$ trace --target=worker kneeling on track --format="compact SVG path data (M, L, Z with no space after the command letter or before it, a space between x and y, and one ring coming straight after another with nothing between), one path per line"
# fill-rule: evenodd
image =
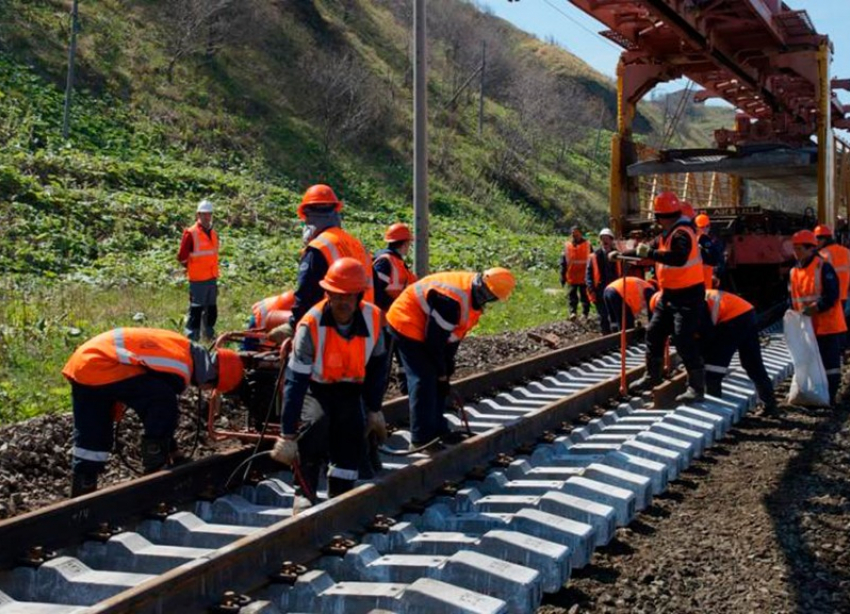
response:
M705 324L702 336L702 346L706 372L706 391L712 396L722 398L722 382L735 351L739 354L740 363L747 375L751 379L762 402L765 414L774 414L777 409L773 386L765 368L761 353L756 316L754 306L742 298L732 293L711 288L705 294L708 316L703 319Z
M834 267L817 252L817 241L813 231L803 230L792 235L792 242L797 262L790 272L789 289L793 309L811 317L819 351L827 377L829 388L830 401L834 403L841 379L841 351L843 338L847 330L840 302L839 279Z
M705 285L699 246L692 221L682 214L682 206L677 196L671 192L663 192L654 198L653 206L655 218L663 231L650 245L641 243L636 250L623 254L656 261L656 275L662 295L647 327L646 375L632 385L634 389L653 387L661 383L666 340L670 336L687 370L688 376L688 390L676 398L677 402L696 402L704 400L705 372L698 342L701 315L704 308ZM608 258L617 259L620 255L614 251Z
M626 329L633 328L637 317L642 313L649 313L648 302L657 289L655 282L633 277L626 278L619 278L608 284L604 291L603 296L612 332L619 332L622 318L623 297L625 293L626 309Z
M443 272L430 275L407 287L392 305L387 315L390 331L399 350L408 385L410 411L411 447L416 448L448 434L450 429L443 414L450 396L450 379L454 371L455 358L460 342L477 323L487 303L498 300L507 300L515 286L514 276L506 269L497 266L481 273L469 272Z
M61 373L71 382L74 422L73 475L71 496L75 497L97 490L98 474L103 471L113 445L113 420L118 421L124 404L134 409L143 424L142 459L145 473L151 473L166 466L177 450L173 436L178 423L178 395L190 384L206 389L214 388L223 394L234 390L243 378L243 364L237 353L224 348L212 353L177 332L145 328L117 328L93 338L81 345L68 360Z
M356 259L345 257L334 262L320 283L327 297L312 307L299 322L293 341L293 350L286 371L281 430L282 436L275 444L271 458L300 469L299 487L305 497L315 503L321 465L328 459L328 496L333 497L350 490L359 476L358 471L364 451L365 438L374 433L380 441L386 439L386 427L381 407L386 375L385 343L381 331L382 311L362 298L369 285L367 269Z

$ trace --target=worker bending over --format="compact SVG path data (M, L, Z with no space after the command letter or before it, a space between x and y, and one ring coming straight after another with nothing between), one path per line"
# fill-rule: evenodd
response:
M581 299L585 319L589 317L590 305L586 283L586 268L588 264L590 253L590 243L584 238L581 230L577 225L571 228L571 239L565 242L560 261L560 283L562 287L569 285L568 301L570 312L570 319L575 320L578 314L578 304Z
M387 315L390 331L399 350L408 384L412 447L418 447L448 433L448 423L443 415L450 392L450 379L455 369L455 358L460 342L477 323L487 303L498 300L507 300L515 286L514 276L506 269L497 266L481 273L469 272L446 272L429 275L405 289L391 307Z
M829 387L830 402L834 403L840 383L841 375L841 352L843 337L847 330L840 302L839 280L834 268L817 252L817 240L813 232L803 229L792 236L793 247L797 261L790 273L789 290L792 301L792 309L811 317L820 355L825 369Z
M637 317L642 313L649 313L648 305L650 298L656 291L657 287L654 281L649 281L635 277L628 277L627 279L621 278L614 280L604 290L604 303L609 316L612 332L620 331L622 317L623 297L625 293L626 311L626 329L633 328Z
M321 282L326 297L311 308L298 323L293 342L293 350L286 369L281 434L272 451L272 458L290 466L299 459L303 495L315 503L321 466L328 460L327 481L329 498L350 490L358 478L366 437L373 432L382 442L386 437L386 428L381 406L385 385L385 348L381 329L382 311L362 298L370 286L368 270L357 259L345 257L334 262Z
M701 338L706 374L706 389L709 394L718 398L722 397L722 383L734 353L738 352L741 365L755 386L757 392L764 405L764 413L769 414L775 413L777 406L772 383L766 371L761 353L756 316L754 306L742 298L730 292L714 289L706 290L705 296L708 313L704 320L704 326Z
M595 305L599 317L600 329L603 335L611 333L610 315L606 307L603 296L605 290L612 281L621 276L622 272L622 267L620 262L608 260L608 255L614 248L614 233L608 228L603 228L599 234L601 244L599 248L592 253L586 271L586 283L587 291L590 301Z
M144 328L117 328L84 342L72 355L61 372L71 383L74 426L71 497L75 497L97 490L98 474L103 472L113 445L113 421L118 422L124 405L133 408L144 427L141 451L145 474L160 470L177 451L174 435L178 422L178 396L190 384L206 389L215 388L224 394L238 387L243 375L242 361L235 351L220 349L212 353L200 345L173 331Z

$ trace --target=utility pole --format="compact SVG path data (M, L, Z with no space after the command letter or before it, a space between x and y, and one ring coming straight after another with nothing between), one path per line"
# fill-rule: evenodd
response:
M480 73L479 109L478 126L478 137L480 138L483 133L484 96L484 86L486 62L486 40L482 42L482 53Z
M74 69L76 49L76 37L78 30L78 0L73 0L71 16L71 30L68 60L68 64L66 88L64 104L63 123L62 133L63 139L67 139L69 134L70 112L74 82Z
M413 28L414 32L414 131L414 182L413 189L414 211L414 271L420 279L429 273L429 223L427 139L427 48L426 25L426 0L414 0Z

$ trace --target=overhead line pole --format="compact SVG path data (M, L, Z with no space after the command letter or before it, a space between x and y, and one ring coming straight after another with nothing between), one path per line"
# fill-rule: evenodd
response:
M426 0L414 0L413 28L414 34L414 152L413 168L414 180L413 190L414 210L414 271L419 278L426 276L429 272L429 224L427 138L427 55L426 18Z
M64 139L67 139L69 134L70 110L71 106L74 81L74 71L76 48L76 37L78 29L78 0L73 0L71 16L71 30L68 60L68 64L66 88L64 104L62 135Z
M480 138L483 133L484 96L485 69L486 67L486 39L482 43L482 53L480 71L479 111L478 122L478 137Z

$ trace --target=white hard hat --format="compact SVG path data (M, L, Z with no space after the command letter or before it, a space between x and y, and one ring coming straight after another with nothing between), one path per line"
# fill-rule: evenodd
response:
M599 233L600 237L604 236L608 236L612 238L612 239L616 237L610 228L603 228Z
M205 199L200 201L197 207L197 213L213 213L213 205L211 201Z

